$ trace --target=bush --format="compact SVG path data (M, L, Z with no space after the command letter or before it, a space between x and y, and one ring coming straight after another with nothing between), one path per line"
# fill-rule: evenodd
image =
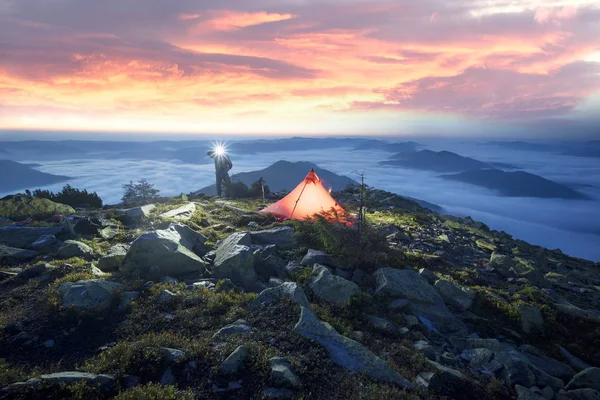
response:
M43 198L51 200L55 202L68 205L75 208L77 207L84 208L100 208L103 206L103 202L96 192L89 193L86 189L82 190L66 185L60 192L54 193L48 190L44 190L38 189L33 192L33 196L37 198Z
M226 197L233 198L248 198L249 196L248 187L242 182L239 181L235 182L231 182L225 186L225 193Z
M252 183L248 192L249 196L253 198L262 198L263 194L262 187L262 183L261 185L260 180L257 181L253 183ZM264 195L267 196L271 193L270 189L268 185L264 184Z
M154 188L154 185L150 183L145 179L139 179L136 184L132 181L128 184L123 185L124 193L121 201L127 206L133 206L149 204L154 199L158 198L159 190Z

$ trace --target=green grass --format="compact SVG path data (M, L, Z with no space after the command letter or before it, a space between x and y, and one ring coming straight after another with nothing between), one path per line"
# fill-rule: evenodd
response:
M171 385L162 387L160 384L151 382L145 385L137 386L128 390L120 392L117 396L114 397L114 400L192 400L196 398L191 390L180 390Z
M476 244L479 248L492 252L496 250L497 250L497 246L488 242L488 241L482 239L478 239L477 241L476 239Z

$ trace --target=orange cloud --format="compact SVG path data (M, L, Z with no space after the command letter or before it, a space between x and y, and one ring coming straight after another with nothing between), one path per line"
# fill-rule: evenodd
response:
M254 13L246 13L230 11L214 13L214 17L206 21L201 22L195 27L195 32L206 30L229 31L235 30L247 27L288 20L294 18L294 15L287 13L283 14L275 13L268 13L263 11Z

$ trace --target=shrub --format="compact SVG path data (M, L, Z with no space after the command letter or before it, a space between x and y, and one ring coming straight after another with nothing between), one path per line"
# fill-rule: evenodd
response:
M103 202L96 192L90 193L86 189L82 190L74 188L67 184L60 192L54 193L48 190L44 190L38 189L33 192L33 196L39 198L43 198L51 200L55 202L68 205L72 207L89 208L100 208L103 206Z
M193 399L194 397L190 391L182 391L171 385L164 387L157 383L148 383L147 385L141 386L137 386L126 391L119 393L115 398L115 400L137 400L141 399L148 400L166 400Z
M249 189L248 193L250 197L255 198L262 198L263 194L262 185L260 181L261 180L255 181L257 182L252 183ZM268 185L264 184L264 195L267 196L271 193L270 189Z
M136 184L132 181L129 183L122 186L124 190L124 194L121 201L127 206L132 206L148 204L153 200L157 198L160 191L154 188L154 185L150 183L145 179L139 179Z
M240 181L231 182L225 186L225 193L226 197L233 198L248 198L249 196L248 187L244 183Z

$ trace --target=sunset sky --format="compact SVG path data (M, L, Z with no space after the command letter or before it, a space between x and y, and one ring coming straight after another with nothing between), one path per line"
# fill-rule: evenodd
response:
M0 129L15 129L280 134L377 134L494 135L544 137L600 137L600 0L589 0L197 0L0 0Z

